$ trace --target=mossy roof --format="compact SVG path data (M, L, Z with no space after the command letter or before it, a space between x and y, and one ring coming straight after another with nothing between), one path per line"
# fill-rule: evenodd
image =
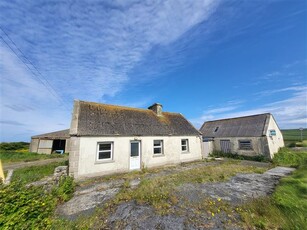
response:
M264 114L260 114L248 116L240 117L225 119L210 121L204 123L200 129L200 131L204 137L260 137L264 135L266 131L269 120L271 113L266 113Z
M77 135L80 136L168 136L172 135L177 136L200 135L199 131L193 127L193 125L182 115L178 113L163 112L162 116L158 116L151 110L104 104L82 101L77 101L79 108L77 116Z

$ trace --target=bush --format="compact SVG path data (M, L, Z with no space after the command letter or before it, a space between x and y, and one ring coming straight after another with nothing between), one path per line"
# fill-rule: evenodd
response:
M59 187L53 190L53 194L57 197L59 202L65 202L71 199L75 190L75 187L76 185L72 177L68 176L66 177L61 177L59 184Z
M3 142L1 143L0 144L0 150L10 151L15 150L28 149L29 147L29 143L25 142Z
M265 162L269 161L264 155L252 156L248 156L240 155L236 153L225 153L221 151L214 151L209 155L212 157L223 157L236 159L241 160L250 160L254 161Z
M291 151L290 149L286 148L281 148L278 153L274 155L273 162L275 165L288 166L293 167L297 167L306 163L307 161L307 152L299 152Z
M38 187L34 187L26 188L20 184L16 183L12 183L11 185L7 186L0 186L0 229L43 229L48 228L51 224L51 215L55 208L56 204L56 200L51 194L45 193L43 189Z
M35 187L37 186L25 187L23 184L14 182L8 186L0 185L0 229L50 229L54 220L52 217L57 204L68 200L72 197L75 187L75 183L72 177L62 177L59 184L59 187L54 187L51 193L44 190L44 187Z

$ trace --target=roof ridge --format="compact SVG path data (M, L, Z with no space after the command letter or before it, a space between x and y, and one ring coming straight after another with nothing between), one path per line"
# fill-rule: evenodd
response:
M225 118L214 120L204 122L204 123L213 122L219 121L230 120L245 118L260 116L265 115L271 115L271 113L263 113L261 114L257 114L244 116L238 117L229 118Z

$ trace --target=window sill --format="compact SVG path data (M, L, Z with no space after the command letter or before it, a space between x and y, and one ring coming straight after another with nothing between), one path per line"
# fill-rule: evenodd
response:
M188 151L183 151L185 152L181 152L181 154L190 154L190 152Z
M96 159L95 164L102 164L108 163L112 163L116 162L112 159L108 159L110 160L97 160Z
M162 154L154 154L153 157L164 157L166 155Z

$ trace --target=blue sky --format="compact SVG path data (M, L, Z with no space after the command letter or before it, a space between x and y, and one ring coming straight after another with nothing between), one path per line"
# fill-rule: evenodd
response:
M3 0L0 3L0 85L1 89L0 118L0 141L29 141L32 135L68 128L70 124L73 100L76 99L144 108L156 102L162 103L165 111L180 112L199 129L203 121L268 112L273 114L281 128L307 127L307 0L269 1L265 0L245 1L187 0L145 1L141 0L121 1L49 1L39 0L25 1Z

